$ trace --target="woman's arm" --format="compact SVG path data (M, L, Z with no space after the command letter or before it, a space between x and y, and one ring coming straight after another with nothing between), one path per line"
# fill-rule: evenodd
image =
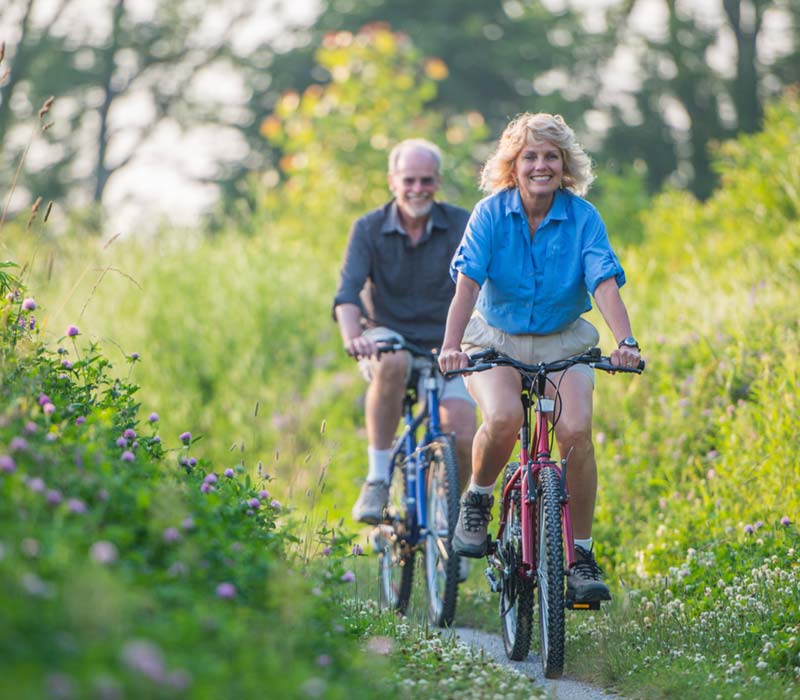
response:
M617 345L623 339L633 335L628 313L620 294L616 279L612 277L599 283L594 292L594 298L603 317L613 334ZM639 350L635 347L623 346L613 350L610 356L612 363L627 366L637 366L640 359Z
M461 352L460 346L463 335L476 302L480 288L477 282L459 272L456 284L456 290L448 312L445 334L439 358L440 370L445 371L465 368L468 362L466 353Z

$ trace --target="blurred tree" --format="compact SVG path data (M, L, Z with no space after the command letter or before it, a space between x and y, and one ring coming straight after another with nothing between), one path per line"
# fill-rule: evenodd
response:
M233 40L253 22L256 11L249 2L217 0L158 0L153 3L118 0L92 3L91 13L83 0L10 0L0 8L0 27L9 27L6 50L9 71L0 80L0 173L7 182L26 144L28 124L47 95L58 97L50 116L53 123L43 147L29 156L21 187L30 199L39 194L54 199L69 194L69 203L102 202L112 176L143 156L144 146L157 151L158 145L202 134L208 146L204 165L198 166L191 157L177 158L185 164L184 178L214 182L224 178L230 164L243 162L251 151L243 139L241 126L253 119L246 106L250 88L269 61L271 51L260 42L243 49Z
M407 137L425 137L441 146L444 158L442 198L471 207L477 197L478 145L488 134L482 115L475 111L464 114L451 113L446 117L430 107L436 102L437 88L448 75L448 68L439 58L425 58L405 35L392 32L385 25L372 24L356 34L345 31L328 33L315 55L316 64L331 78L325 85L312 84L301 93L289 90L281 96L273 113L260 124L261 136L283 153L278 170L269 170L250 177L251 189L256 193L258 215L251 224L247 211L241 222L242 227L254 226L251 233L262 233L265 225L269 226L271 238L283 245L318 248L327 253L342 246L353 217L390 199L386 177L388 153L394 144ZM325 230L307 230L309 221L326 222Z
M709 145L740 131L752 131L760 125L763 100L800 77L800 4L795 0L714 0L692 4L675 0L614 0L603 8L567 0L462 0L454 2L327 0L313 27L296 28L303 45L275 58L275 72L271 90L302 89L311 82L326 80L325 70L311 61L313 51L327 31L352 30L372 21L387 21L395 30L408 34L425 54L439 56L450 68L450 77L442 84L435 105L445 113L480 108L495 136L511 116L526 109L561 112L582 137L601 163L618 170L635 160L645 166L648 185L654 192L670 176L704 198L712 190L716 180L709 161ZM785 26L783 52L762 45L767 14L772 14L772 28ZM637 56L638 67L621 72L615 60L622 54ZM641 23L641 12L657 15L660 7L666 20L659 35L660 22ZM710 54L729 45L729 66L708 59ZM275 97L260 94L261 105L268 106Z
M718 0L700 8L673 0L661 0L647 4L651 13L660 5L666 19L662 32L634 28L635 10L646 0L626 0L610 10L610 21L619 29L618 45L638 56L640 80L622 92L635 103L634 109L626 108L625 99L611 105L612 123L604 144L604 153L618 157L623 153L647 163L649 183L654 190L672 175L676 184L688 186L697 197L706 198L717 185L717 177L711 166L710 148L717 142L741 133L752 133L761 127L764 101L800 77L800 45L798 31L800 24L800 4L789 0ZM773 36L780 36L784 47L764 47L765 17L773 15ZM775 27L785 26L786 31L776 35Z

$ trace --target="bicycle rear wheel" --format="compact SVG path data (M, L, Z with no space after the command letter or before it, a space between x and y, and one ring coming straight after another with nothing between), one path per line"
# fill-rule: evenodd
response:
M396 457L393 469L385 520L378 528L376 546L379 556L380 599L382 604L402 614L406 612L412 592L414 568L414 548L408 544L407 539L413 526L412 515L408 511L406 497L406 456L401 453Z
M563 673L565 639L564 576L560 486L558 474L554 468L546 467L539 471L537 501L537 577L539 622L542 664L546 678L559 678Z
M459 568L459 557L452 550L452 538L459 512L459 493L458 468L452 443L448 437L440 437L426 447L429 455L427 483L427 532L425 542L425 567L428 601L428 617L431 624L438 627L445 627L452 624L456 609Z
M506 525L499 543L500 554L505 564L505 572L501 580L500 603L499 609L505 650L508 657L513 660L522 660L526 658L530 648L532 629L533 603L533 579L523 575L522 564L521 494L519 489L512 494L506 518ZM503 483L503 491L518 468L518 463L511 463L506 466Z

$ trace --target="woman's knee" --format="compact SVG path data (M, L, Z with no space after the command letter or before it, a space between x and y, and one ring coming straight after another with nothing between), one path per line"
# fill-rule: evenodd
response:
M490 435L502 438L506 438L516 436L520 429L522 424L523 416L522 407L504 405L483 411L483 423Z

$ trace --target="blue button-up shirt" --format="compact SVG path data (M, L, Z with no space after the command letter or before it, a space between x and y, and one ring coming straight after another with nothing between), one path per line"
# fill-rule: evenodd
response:
M475 306L490 325L509 333L543 335L561 331L591 308L590 295L603 280L614 277L621 288L625 282L625 274L609 242L603 221L593 205L568 190L558 190L549 211L532 238L518 189L514 188L499 192L480 201L473 211L460 244L451 262L451 275L455 281L459 271L482 286Z

